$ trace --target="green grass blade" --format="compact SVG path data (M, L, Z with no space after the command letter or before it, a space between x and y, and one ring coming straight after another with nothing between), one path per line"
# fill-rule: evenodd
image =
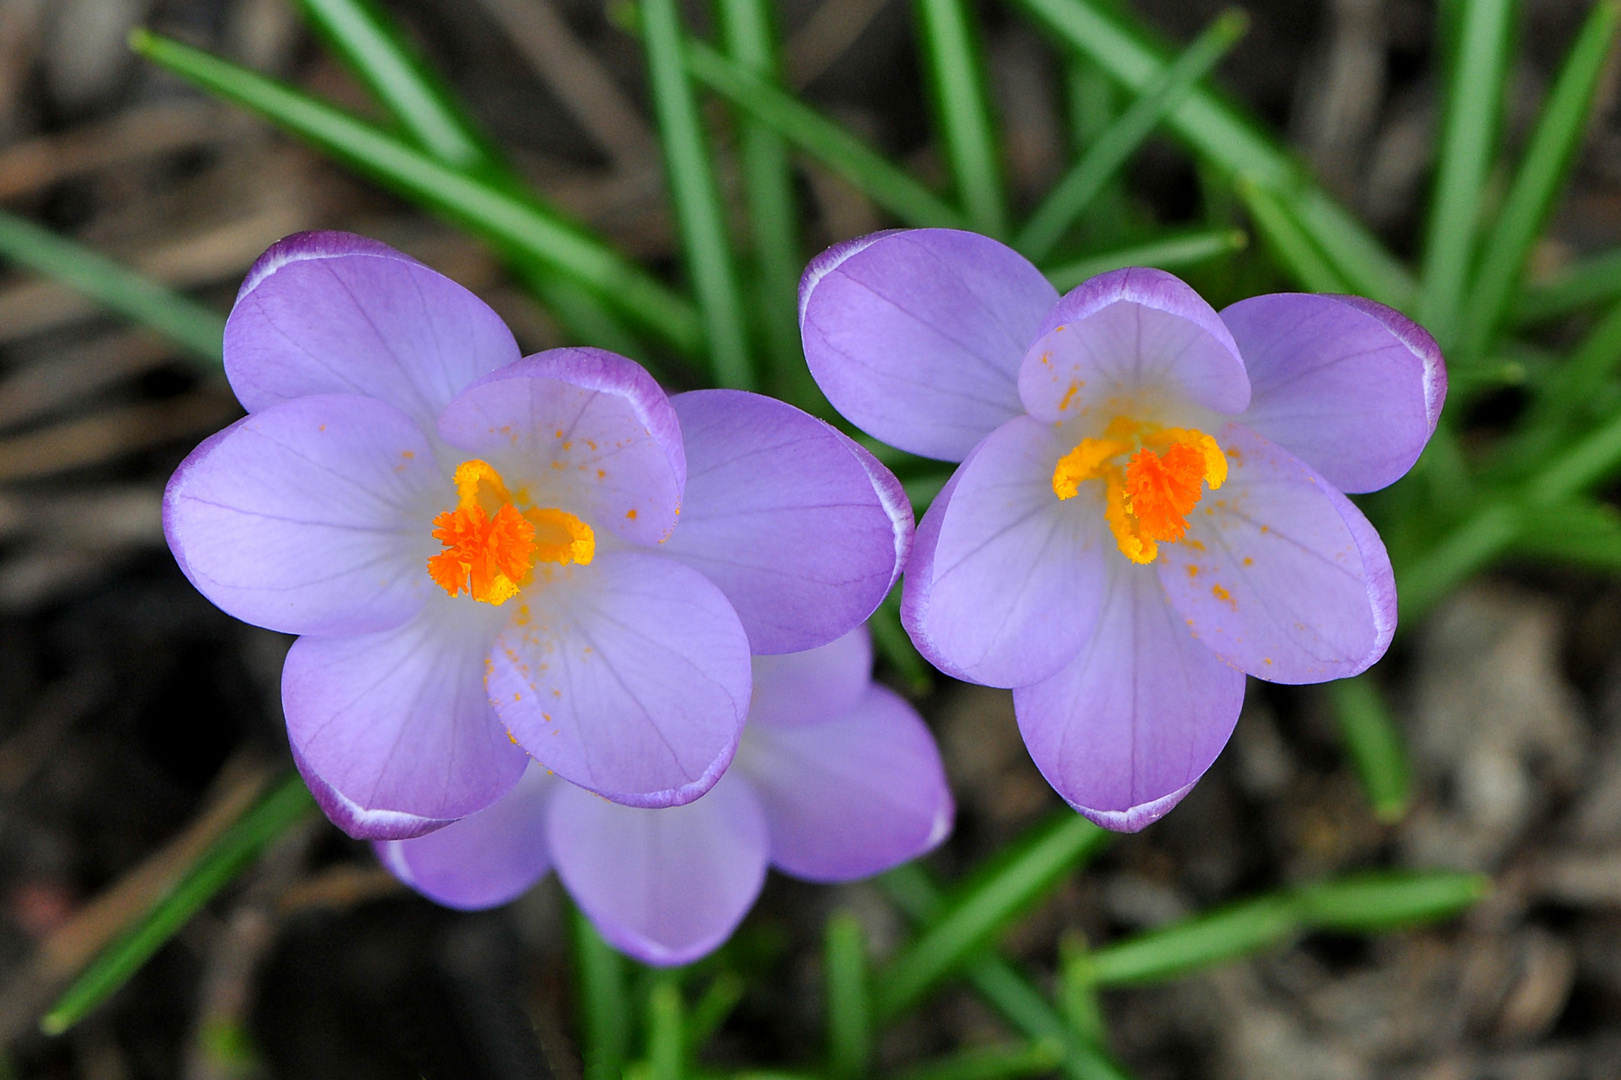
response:
M1063 1048L1056 1040L1025 1046L992 1046L967 1049L945 1058L911 1067L893 1074L895 1080L993 1080L1049 1074L1063 1059Z
M1465 310L1464 356L1476 357L1485 351L1498 328L1522 275L1532 244L1541 231L1580 141L1621 21L1621 4L1607 0L1592 8L1562 68L1533 133L1532 138L1496 223L1486 243L1478 273Z
M56 1036L68 1030L125 984L165 942L181 929L207 902L251 864L268 845L313 812L316 806L300 775L291 772L267 792L209 846L172 889L139 918L80 975L39 1023L43 1033Z
M1309 291L1324 293L1343 293L1351 291L1351 287L1302 228L1283 201L1259 186L1240 180L1238 189L1260 234L1264 237L1279 263L1287 270Z
M898 582L877 610L869 617L868 626L878 653L894 667L915 695L926 694L933 686L932 668L921 656L902 625L900 618L901 586Z
M1445 351L1456 345L1481 209L1481 202L1504 98L1510 32L1516 8L1516 0L1459 0L1458 27L1440 139L1437 177L1432 194L1417 315Z
M330 46L387 109L419 148L446 164L522 196L529 190L482 134L479 127L371 0L298 0L303 13ZM578 340L634 357L643 351L601 300L534 260L508 255L513 273L562 321Z
M1365 794L1377 818L1387 823L1394 823L1405 816L1410 800L1410 771L1401 736L1378 688L1371 675L1364 675L1330 682L1327 687L1344 744L1354 763Z
M1088 1032L1076 1032L1022 975L995 953L987 950L968 962L964 974L980 996L1007 1019L1023 1035L1033 1040L1063 1039L1068 1047L1061 1069L1070 1080L1127 1080L1126 1075L1095 1046ZM927 922L938 913L946 901L923 867L911 862L886 873L879 881L888 896L915 922Z
M302 13L328 44L348 61L350 67L408 131L413 140L434 157L465 172L492 165L494 157L476 133L476 129L443 86L439 84L371 0L297 0Z
M1292 156L1233 107L1208 90L1196 88L1169 114L1168 123L1194 150L1217 167L1290 201L1302 229L1332 258L1337 269L1359 293L1396 307L1406 307L1414 290L1410 275L1367 228L1318 188L1302 183L1300 171ZM1084 55L1123 86L1138 92L1168 63L1163 50L1148 41L1146 36L1091 0L1016 0L1016 4L1067 46Z
M734 266L722 203L708 144L683 60L683 32L676 0L641 0L640 20L650 86L670 188L689 273L704 326L713 373L720 385L744 390L756 384L749 353L744 304Z
M1557 434L1571 420L1589 412L1621 365L1621 304L1617 304L1593 329L1566 361L1555 369L1547 385L1539 396L1525 425L1525 434L1547 430Z
M1484 568L1515 543L1525 526L1525 516L1520 506L1505 500L1484 500L1478 508L1444 536L1442 540L1411 563L1397 568L1399 623L1408 623L1428 611L1463 581Z
M900 953L875 981L873 997L875 1014L881 1018L893 1017L917 1002L933 986L984 947L1018 915L1042 897L1070 871L1102 849L1112 835L1083 818L1067 812L1036 829L954 891L950 899L920 937Z
M1374 933L1446 919L1473 905L1490 891L1491 880L1483 875L1446 872L1397 872L1361 875L1299 888L1294 895L1303 923L1311 929L1350 933Z
M1099 986L1139 985L1174 978L1284 943L1299 933L1300 921L1290 898L1273 896L1243 902L1115 942L1094 951L1091 956L1093 978Z
M1529 500L1535 504L1550 505L1567 500L1593 485L1613 475L1621 465L1621 414L1593 431L1548 464L1534 477L1528 487Z
M866 945L861 925L852 913L839 910L828 921L825 946L826 1002L830 1073L835 1077L858 1080L868 1074L872 1048Z
M741 1000L747 986L743 977L732 971L721 971L709 984L690 1012L685 1027L685 1034L689 1058L695 1056L722 1026Z
M917 0L916 9L925 62L937 110L947 158L957 192L972 228L987 235L999 237L1007 235L1007 209L986 90L983 65L966 0Z
M648 1080L684 1080L687 1073L684 1009L679 985L672 977L661 977L655 983L648 997Z
M797 288L802 265L798 215L786 142L781 135L759 121L746 117L741 127L740 159L753 254L758 273L757 293L764 337L773 366L772 388L778 395L825 412L822 399L803 360L797 321ZM772 6L765 0L720 0L717 6L725 49L734 62L763 79L781 85Z
M1621 574L1621 511L1608 503L1571 503L1528 510L1529 523L1514 545L1513 552L1533 558L1563 563L1585 570L1612 575Z
M1090 255L1043 272L1058 290L1065 292L1093 276L1113 270L1134 266L1145 266L1174 270L1200 263L1242 250L1248 243L1248 235L1241 230L1217 229L1169 236L1114 251Z
M630 1047L630 1011L625 973L626 960L605 942L583 914L571 904L569 908L576 986L576 999L581 1021L581 1046L585 1080L619 1080Z
M412 200L454 220L499 249L535 259L613 303L624 314L685 352L696 353L703 329L687 301L601 241L531 200L461 173L376 128L285 85L181 43L137 29L131 36L132 48L154 62L211 93L249 109Z
M967 218L930 189L838 125L701 42L689 39L685 46L688 68L696 79L850 182L875 202L907 225L918 227L968 228Z
M1091 203L1168 114L1219 61L1244 34L1249 20L1240 10L1230 10L1217 17L1203 33L1171 63L1153 75L1135 102L1107 127L1060 180L1018 234L1013 246L1033 261L1042 261Z
M187 354L211 370L221 367L224 318L210 309L83 246L19 216L0 210L0 257L62 283L124 317L155 330L184 349Z
M1614 249L1579 260L1542 281L1529 283L1520 295L1513 312L1514 321L1520 325L1534 324L1563 316L1593 303L1612 301L1621 296L1621 249Z

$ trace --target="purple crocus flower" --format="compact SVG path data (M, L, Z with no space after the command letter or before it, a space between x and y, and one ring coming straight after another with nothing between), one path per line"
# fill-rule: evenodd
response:
M770 398L727 390L669 396L632 360L591 348L556 349L523 359L502 320L464 288L382 244L345 233L307 233L275 244L249 272L225 329L225 370L248 416L202 443L170 479L163 511L168 542L186 576L218 606L244 621L299 636L284 665L283 701L294 758L327 814L355 837L416 836L490 805L517 783L531 757L583 787L632 805L667 806L695 800L717 781L733 756L751 697L750 655L815 648L845 633L873 610L896 579L910 541L911 512L895 480L858 446L820 421Z
M1397 607L1390 563L1375 530L1342 493L1382 489L1409 470L1434 430L1446 391L1439 348L1424 330L1389 308L1355 297L1274 293L1242 301L1218 313L1178 278L1154 269L1129 269L1096 276L1061 298L1037 269L1008 247L981 236L947 229L879 233L835 246L812 262L801 284L800 319L809 367L835 407L870 434L912 453L962 463L921 521L903 592L903 619L917 647L948 675L1013 690L1019 727L1036 765L1068 803L1101 826L1134 832L1165 813L1188 792L1227 742L1240 711L1246 674L1279 683L1310 683L1357 674L1382 656L1393 634Z
M721 945L752 906L770 864L792 876L818 882L841 882L875 874L933 849L950 831L954 810L937 748L921 718L900 696L869 681L872 658L869 637L863 627L819 649L754 660L754 699L734 766L703 799L674 809L645 809L616 805L533 767L503 801L428 836L373 844L382 862L405 883L442 904L462 909L479 909L511 901L555 867L563 884L605 938L619 949L653 965L688 963Z

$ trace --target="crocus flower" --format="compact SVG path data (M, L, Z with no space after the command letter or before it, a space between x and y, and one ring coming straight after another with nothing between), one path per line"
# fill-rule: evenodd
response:
M669 396L633 361L599 350L570 347L523 358L502 320L464 288L380 243L341 233L306 233L277 243L250 270L225 328L225 370L248 416L202 443L170 479L163 508L168 542L187 578L234 617L298 637L283 668L283 703L294 757L327 814L353 836L414 836L486 807L515 785L532 757L561 776L612 799L648 807L687 803L712 787L732 758L751 697L750 654L803 650L835 639L867 617L894 582L910 540L911 512L893 477L855 444L818 420L769 398L728 390Z
M514 899L555 867L565 887L609 943L645 962L662 965L687 963L721 945L753 905L769 864L792 876L816 882L842 882L876 874L934 848L950 831L954 809L935 742L918 714L898 694L870 682L871 643L863 627L817 650L754 659L754 699L740 749L729 773L701 800L673 809L645 809L617 805L532 767L509 795L486 810L419 838L374 843L379 859L402 881L441 904L462 909L486 908Z
M1180 279L1153 269L1129 269L1096 276L1060 298L1034 265L992 239L947 229L880 233L835 246L811 263L800 286L800 322L810 368L835 408L871 435L916 454L962 463L921 521L903 592L903 619L916 645L943 672L974 682L1012 688L1020 731L1037 766L1068 803L1100 825L1131 832L1162 816L1187 793L1227 742L1240 711L1246 674L1279 683L1309 683L1354 675L1381 657L1395 629L1395 592L1387 553L1369 521L1341 494L1384 488L1411 468L1435 427L1446 389L1442 357L1430 336L1397 312L1358 297L1290 294L1257 296L1216 312Z

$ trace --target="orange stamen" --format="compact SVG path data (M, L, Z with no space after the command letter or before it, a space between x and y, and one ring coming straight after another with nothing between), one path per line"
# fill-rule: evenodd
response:
M594 535L590 527L573 515L555 508L531 508L520 512L497 471L486 462L474 459L459 465L454 480L458 493L458 507L435 516L433 537L443 543L445 550L427 561L429 576L452 597L465 590L474 600L499 605L516 595L538 561L589 564L594 556Z

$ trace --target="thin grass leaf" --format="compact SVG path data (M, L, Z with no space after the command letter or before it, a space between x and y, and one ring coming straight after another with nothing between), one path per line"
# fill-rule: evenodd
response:
M868 1074L872 1050L872 1037L865 938L859 921L849 911L838 911L828 920L824 952L829 1063L829 1071L835 1078L861 1078Z
M685 1024L688 1058L695 1056L708 1042L726 1021L741 1000L747 986L745 980L734 971L722 971L712 979L703 994L693 1006Z
M1590 12L1564 64L1535 127L1529 146L1488 240L1464 313L1463 355L1474 358L1483 353L1499 327L1522 273L1534 240L1540 234L1580 141L1621 23L1621 3L1608 0L1598 3Z
M1088 1033L1075 1031L1027 980L1002 958L987 950L968 962L963 973L978 994L1026 1037L1036 1041L1054 1039L1065 1042L1066 1053L1060 1069L1069 1080L1130 1080L1126 1075L1091 1039ZM926 922L934 917L945 903L942 893L919 864L911 862L886 873L879 881L888 896L915 922Z
M686 1073L686 1053L684 1009L679 984L672 978L660 978L654 985L648 997L648 1054L646 1074L650 1080L684 1080Z
M0 257L62 283L128 319L162 334L211 371L220 369L225 318L205 306L107 258L26 219L0 209Z
M1028 834L958 888L919 938L904 949L874 981L874 1013L881 1018L891 1018L908 1008L968 958L983 949L1022 912L1035 903L1073 869L1100 851L1112 835L1081 816L1066 812Z
M640 0L640 21L649 81L671 195L682 240L683 251L705 329L713 374L720 385L740 389L751 389L756 382L750 358L744 307L732 256L723 207L708 144L684 64L682 26L676 0Z
M1525 526L1525 514L1517 503L1502 499L1485 500L1474 512L1445 534L1444 538L1412 562L1398 567L1396 575L1401 584L1398 593L1398 624L1411 624L1465 580L1486 567L1517 541Z
M1327 687L1343 742L1353 761L1364 791L1377 819L1392 824L1405 816L1410 800L1410 769L1400 733L1372 676L1365 674L1332 682Z
M1435 921L1456 914L1483 896L1490 882L1480 876L1447 872L1420 874L1406 873L1365 875L1256 898L1126 938L1091 953L1091 973L1098 986L1144 985L1182 976L1284 944L1309 931L1370 932Z
M213 94L249 109L410 199L466 227L499 250L512 251L536 259L615 305L622 313L686 353L696 353L704 332L690 303L598 239L538 203L459 172L394 137L283 84L189 46L138 29L131 34L131 47L152 61Z
M1043 271L1051 283L1061 292L1065 292L1091 277L1113 270L1134 266L1148 266L1173 271L1242 250L1248 244L1248 235L1241 230L1219 229L1169 236L1113 251L1088 256Z
M400 124L413 143L443 163L525 198L529 187L513 172L473 119L414 50L409 47L391 21L369 0L298 0L301 11L330 46ZM561 277L541 262L509 251L507 260L516 276L557 316L579 341L645 360L641 347L602 301L580 286Z
M1243 35L1249 22L1246 14L1234 8L1217 17L1201 35L1171 63L1153 75L1132 105L1106 128L1058 182L1018 234L1013 246L1033 261L1042 261L1091 203L1156 128Z
M1237 187L1260 234L1264 237L1280 264L1287 270L1309 291L1324 293L1343 293L1351 291L1351 287L1316 245L1284 203L1268 191L1256 185L1240 180Z
M386 16L369 0L296 0L302 13L327 43L342 56L376 98L385 104L420 146L436 158L465 172L492 166L496 157L445 87L431 75Z
M928 693L933 684L932 669L916 649L900 620L900 604L901 586L898 582L880 606L869 618L867 624L877 651L902 677L913 694L920 696Z
M569 910L578 1008L581 1026L581 1051L585 1069L585 1080L619 1080L630 1048L630 1012L624 958L604 941L584 915L571 904Z
M1069 1029L1088 1042L1102 1043L1106 1037L1106 1025L1091 968L1090 950L1078 932L1066 932L1059 942L1059 986L1057 995L1062 1014Z
M1537 398L1517 437L1513 456L1521 460L1543 460L1553 442L1563 435L1574 420L1593 415L1594 405L1602 400L1603 392L1621 367L1621 304L1617 304L1593 329L1565 362L1555 367L1547 384Z
M1534 504L1551 505L1566 501L1586 489L1609 477L1621 467L1621 414L1593 431L1545 466L1528 485L1529 500Z
M1063 1059L1063 1046L1056 1041L1045 1041L1026 1046L1000 1046L978 1047L962 1051L947 1057L908 1068L893 1074L896 1080L1003 1080L1007 1078L1034 1076L1051 1072Z
M1082 156L1117 116L1117 99L1123 96L1112 80L1087 59L1071 55L1065 65L1065 89L1073 157ZM1114 241L1127 232L1131 223L1131 209L1122 178L1117 174L1105 183L1082 218L1088 242L1103 243Z
M1529 325L1564 316L1591 304L1612 301L1621 296L1621 248L1575 261L1543 281L1528 283L1520 293L1513 311L1513 320L1519 326Z
M46 1035L58 1035L71 1028L125 984L202 907L252 863L267 846L312 813L316 806L300 775L290 772L255 802L240 818L215 840L165 896L137 918L124 933L91 963L40 1021L40 1028Z
M1289 202L1301 227L1328 256L1357 292L1398 308L1406 308L1414 291L1411 276L1367 228L1318 187L1305 183L1292 156L1239 111L1208 90L1196 88L1169 114L1168 123L1194 150L1224 172L1241 177ZM1018 6L1069 47L1084 55L1126 88L1139 92L1168 63L1164 50L1151 43L1144 34L1091 0L1016 0Z
M701 42L689 38L686 44L686 63L696 79L831 169L905 224L915 227L968 228L967 218L930 189L838 125Z
M798 282L802 266L797 208L786 143L782 136L760 121L745 117L741 127L740 156L744 194L757 274L757 293L763 331L773 367L772 387L780 396L823 412L826 406L803 360L796 315ZM724 48L734 62L764 79L780 86L781 80L772 5L765 0L720 0L717 9Z
M1457 340L1481 210L1481 199L1491 161L1504 96L1510 31L1517 5L1515 0L1458 0L1458 36L1454 46L1440 141L1437 177L1432 193L1422 272L1422 284L1416 311L1417 318L1435 337L1444 350L1450 350Z
M1608 503L1571 503L1531 509L1527 512L1530 522L1517 539L1512 549L1514 553L1540 560L1560 562L1582 569L1612 575L1621 573L1621 511Z
M976 34L965 0L916 0L916 10L926 68L933 93L947 159L957 193L973 229L990 236L1004 237L1008 227L1007 208L985 86L985 77Z

